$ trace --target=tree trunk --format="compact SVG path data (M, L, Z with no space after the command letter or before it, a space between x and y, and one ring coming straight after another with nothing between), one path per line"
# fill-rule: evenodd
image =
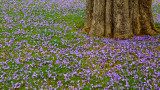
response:
M82 30L82 31L86 31L91 36L100 36L117 39L133 39L134 37L134 35L153 35L159 33L159 32L154 25L153 17L152 12L152 0L86 0L86 7L87 5L85 20L86 20L85 23L84 27Z

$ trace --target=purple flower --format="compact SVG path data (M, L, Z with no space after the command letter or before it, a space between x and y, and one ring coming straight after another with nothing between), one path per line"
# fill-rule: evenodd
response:
M137 79L138 79L138 75L134 75L134 78Z
M58 60L57 59L55 64L59 64L61 62Z
M128 84L128 79L125 79L126 83L125 87L130 87L129 82Z
M58 86L62 87L63 83L62 85L61 81L58 81L57 84Z
M102 87L102 85L96 85L93 87L97 88L98 87Z

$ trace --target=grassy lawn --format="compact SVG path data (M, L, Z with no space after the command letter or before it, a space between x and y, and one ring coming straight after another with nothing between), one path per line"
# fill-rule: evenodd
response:
M29 89L29 90L34 89L50 89L48 90L56 89L61 90L63 89L68 90L72 89L74 90L81 89L85 90L94 89L128 89L132 90L143 89L156 89L160 89L160 35L150 36L137 36L133 39L116 41L112 39L103 38L95 37L90 37L84 33L79 30L84 26L85 6L85 0L17 0L1 0L0 5L0 74L0 88L5 90L12 89L22 90ZM160 7L157 3L153 3L153 13L156 27L160 28L160 22L158 18L160 17Z

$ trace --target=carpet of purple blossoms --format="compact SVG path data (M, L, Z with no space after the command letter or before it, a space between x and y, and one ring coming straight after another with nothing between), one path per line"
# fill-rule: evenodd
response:
M86 89L84 90L93 89L140 89L144 90L156 89L160 89L160 36L137 36L133 39L116 41L112 39L103 38L97 37L90 37L85 34L80 32L80 30L77 30L79 26L79 29L83 27L85 10L85 1L71 0L0 0L0 88L5 90L10 89L17 89L21 90L28 89L50 89L48 90L56 89L60 90L62 89L66 90L71 89L77 90L78 89ZM154 10L155 22L160 22L158 18L160 15L156 9L160 6L154 3Z

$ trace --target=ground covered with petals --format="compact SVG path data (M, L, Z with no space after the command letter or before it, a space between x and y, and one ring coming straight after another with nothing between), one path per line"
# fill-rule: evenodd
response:
M88 90L89 88L96 89L156 89L160 89L160 35L150 36L137 36L133 39L116 41L116 40L104 38L96 37L90 37L85 33L80 30L84 26L85 6L85 0L1 0L0 7L0 76L0 89L17 89L21 90L26 89L50 89L48 90L57 89L59 90L64 89L75 89L73 90L81 89ZM159 21L160 15L160 2L153 3L153 13L156 26L160 27Z

